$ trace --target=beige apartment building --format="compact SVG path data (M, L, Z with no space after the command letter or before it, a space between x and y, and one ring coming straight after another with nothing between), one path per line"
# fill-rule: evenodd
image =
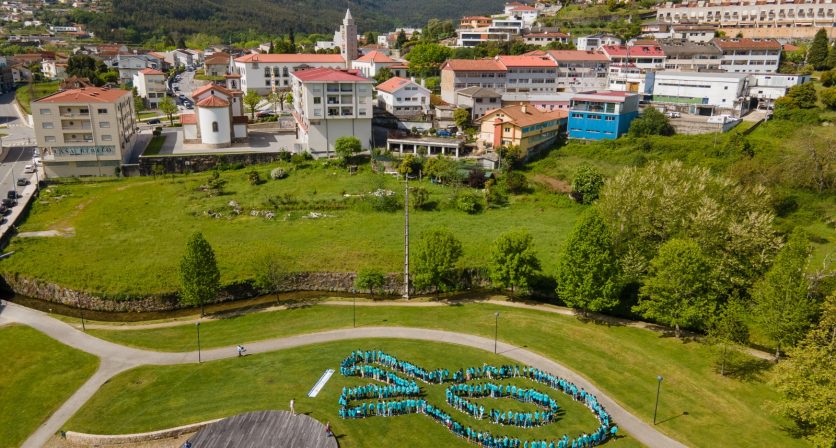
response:
M44 170L46 178L85 176L114 176L128 160L135 140L137 127L136 116L131 92L127 90L88 87L63 91L32 102L31 106L37 143L41 151Z

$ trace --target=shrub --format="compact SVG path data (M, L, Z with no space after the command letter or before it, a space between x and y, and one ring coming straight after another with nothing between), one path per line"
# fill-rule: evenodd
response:
M421 187L411 187L410 190L409 200L412 207L416 210L425 208L428 204L429 200L429 193L425 188Z
M502 176L501 180L503 184L507 191L513 194L519 194L523 193L527 190L528 186L527 179L522 173L511 171Z
M290 162L292 157L292 155L289 151L283 149L283 150L279 151L278 154L278 159L281 161L286 162Z
M247 173L247 177L248 181L251 185L257 185L261 183L261 178L259 173L255 170L252 170Z
M479 189L484 188L486 180L485 173L481 168L477 168L470 171L465 181L468 186L472 188Z
M284 179L284 178L288 177L288 175L287 171L282 168L276 168L272 170L271 169L270 177L274 180Z
M401 205L397 195L393 192L380 189L366 196L366 200L373 210L381 212L394 212L400 209Z
M486 183L486 196L485 194L487 205L490 207L500 207L506 205L508 201L507 193L506 193L504 188L493 180L491 180Z
M456 208L461 211L471 214L477 214L483 210L483 203L481 195L472 191L461 191L456 196Z

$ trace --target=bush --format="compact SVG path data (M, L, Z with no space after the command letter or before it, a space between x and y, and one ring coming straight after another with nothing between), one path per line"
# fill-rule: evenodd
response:
M381 212L394 212L400 210L401 206L397 194L383 190L378 190L367 196L366 200L373 210Z
M479 189L484 188L486 180L485 173L481 168L477 168L470 171L465 181L468 186L472 188Z
M288 177L288 175L287 171L282 168L276 168L272 170L271 169L270 177L274 180L284 179L284 178Z
M461 211L471 214L476 214L482 211L484 207L483 206L482 197L478 193L471 191L462 191L457 194L456 199L456 208Z
M409 200L414 210L424 209L428 205L429 199L429 193L425 188L421 187L411 187L410 190Z
M291 163L298 164L302 164L308 161L313 160L313 158L310 153L306 152L301 153L293 154L290 159Z
M493 180L491 180L486 183L486 202L489 207L501 207L507 205L508 201L508 198L504 188Z
M823 72L820 77L820 81L824 87L830 87L836 84L836 70L828 70L830 71Z
M831 87L824 89L820 92L819 96L821 101L828 109L832 110L836 109L836 87Z
M259 173L255 170L252 170L247 173L247 177L248 181L251 185L259 185L261 182L261 178Z
M292 157L292 155L289 151L283 150L281 150L278 154L278 159L281 161L286 162L290 162Z
M656 135L669 136L675 134L674 130L667 117L662 113L653 107L646 107L638 118L634 119L630 126L628 133L632 137L644 137L652 135Z
M528 186L527 179L522 173L511 171L502 176L501 180L503 185L507 191L513 194L519 194L523 193L527 190Z

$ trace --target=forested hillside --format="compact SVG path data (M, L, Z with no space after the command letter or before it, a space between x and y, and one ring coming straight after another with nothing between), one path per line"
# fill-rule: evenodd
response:
M346 8L350 8L360 31L385 31L397 26L423 26L429 18L455 19L467 14L481 14L501 12L503 0L470 0L466 2L453 2L441 0L424 0L419 2L408 0L249 0L245 2L238 0L156 0L151 2L139 0L110 0L110 5L105 5L102 13L77 13L76 19L84 23L100 37L106 40L141 42L153 36L187 35L202 32L225 37L250 30L260 33L280 34L292 30L305 33L332 33L342 21Z

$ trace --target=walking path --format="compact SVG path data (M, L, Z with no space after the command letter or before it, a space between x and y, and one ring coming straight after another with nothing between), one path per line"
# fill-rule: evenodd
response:
M97 372L40 427L25 442L23 448L43 446L66 422L75 412L83 406L108 379L121 372L143 364L168 365L197 362L197 352L165 353L129 348L93 337L43 313L8 302L0 310L0 323L15 322L30 326L69 346L98 356L101 360L101 365ZM489 351L494 349L494 340L467 334L436 330L401 327L369 327L327 331L266 340L248 344L248 352L260 353L334 341L367 338L393 338L419 340L462 345ZM579 374L556 362L519 347L499 342L497 351L504 356L518 362L544 370L567 379L595 394L621 428L641 443L652 448L679 448L685 446L660 432L630 413ZM233 346L202 351L202 359L207 361L223 359L238 356Z

